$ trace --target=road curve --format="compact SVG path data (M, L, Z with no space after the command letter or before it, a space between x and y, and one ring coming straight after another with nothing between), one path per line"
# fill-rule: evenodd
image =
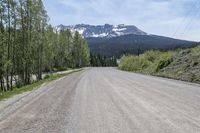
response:
M0 107L0 133L47 133L51 132L56 133L200 133L200 86L194 84L190 84L178 81L143 75L120 71L114 68L93 68L72 74L43 86L37 90L33 91L9 105L3 108Z

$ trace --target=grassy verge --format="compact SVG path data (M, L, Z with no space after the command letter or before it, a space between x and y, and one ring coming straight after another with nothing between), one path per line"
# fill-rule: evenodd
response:
M164 52L154 51L149 51L139 56L137 56L131 55L122 57L119 65L119 69L127 71L132 71L137 73L141 73L151 75L164 77L169 78L186 81L191 82L200 83L200 46L196 46L198 47L183 50L181 49L173 51Z
M47 83L54 80L58 79L69 74L83 70L81 69L74 69L76 70L72 70L60 73L50 74L46 75L44 79L36 82L31 83L33 84L26 85L20 88L13 88L13 90L11 91L4 92L0 92L0 101L4 99L10 98L11 97L17 94L20 94L24 92L30 91L36 88L39 88L42 84Z

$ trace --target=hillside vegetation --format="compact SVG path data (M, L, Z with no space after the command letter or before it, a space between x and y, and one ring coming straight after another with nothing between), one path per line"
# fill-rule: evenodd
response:
M97 54L104 55L108 57L112 57L113 56L117 57L121 57L122 55L127 53L132 54L143 53L150 50L157 50L164 51L173 50L179 48L191 48L196 46L196 42L187 41L174 39L172 38L165 37L153 35L138 35L130 34L132 35L127 35L110 38L86 38L87 41L90 49L93 54Z
M200 46L196 46L198 47L183 50L179 49L180 50L166 52L154 51L149 51L139 56L131 55L127 56L123 56L119 65L119 69L123 70L130 71L147 74L165 77L181 80L193 82L200 83Z

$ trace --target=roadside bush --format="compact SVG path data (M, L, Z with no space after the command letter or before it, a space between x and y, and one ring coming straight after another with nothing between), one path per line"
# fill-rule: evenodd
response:
M156 51L149 51L145 53L142 55L146 60L147 60L151 62L155 62L159 57L161 53L162 52Z
M162 69L166 67L173 61L172 54L170 53L165 53L161 55L159 59L157 64L156 71L157 72Z
M149 74L157 72L161 69L162 69L167 66L172 62L172 53L170 52L165 52L153 51L149 51L139 56L130 55L128 56L123 56L121 59L120 63L119 68L123 70L130 71L138 72L151 73Z
M136 71L134 72L140 71L148 67L149 66L149 62L146 60L145 59L145 58L132 55L133 56L123 56L121 59L119 67L120 69L128 71Z
M189 80L193 81L196 81L197 79L197 78L196 74L192 73L191 75L191 79Z
M171 78L175 79L200 83L200 45L198 46L193 48L183 49L179 49L172 51L167 52L153 51L149 51L139 56L123 56L119 65L119 68L123 70L137 72L147 74L154 75Z
M47 75L44 76L44 79L47 79L51 77L48 73Z
M200 53L200 45L192 49L192 52L196 53Z

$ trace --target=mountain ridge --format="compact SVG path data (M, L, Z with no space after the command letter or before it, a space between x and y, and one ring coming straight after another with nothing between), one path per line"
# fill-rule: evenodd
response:
M60 25L55 28L58 30L64 29L68 29L72 32L78 31L84 38L94 37L98 38L99 37L105 37L110 38L120 36L132 34L141 35L147 35L147 33L141 30L135 26L133 25L127 25L123 24L115 25L108 24L100 25L96 25L82 24L78 24L76 25L70 25L68 26Z
M108 56L110 57L111 56L119 57L125 54L138 54L138 49L140 53L140 54L150 50L159 50L164 51L171 50L179 48L186 48L195 47L197 44L197 42L181 40L172 38L154 35L139 35L129 34L131 35L117 36L119 37L109 38L96 38L90 37L92 38L86 38L87 41L90 49L92 53Z
M140 49L140 53L142 53L149 50L160 50L164 51L179 48L187 48L196 46L197 42L184 40L176 39L173 38L156 35L149 34L141 30L135 26L133 25L123 25L125 24L113 25L108 24L102 25L95 25L97 26L86 24L79 24L75 25L72 25L68 26L60 25L56 27L58 31L59 30L64 29L68 29L72 32L78 31L87 41L90 49L92 53L97 54L108 56L114 56L119 57L124 54L130 53L131 54L136 54L138 53L138 49Z

